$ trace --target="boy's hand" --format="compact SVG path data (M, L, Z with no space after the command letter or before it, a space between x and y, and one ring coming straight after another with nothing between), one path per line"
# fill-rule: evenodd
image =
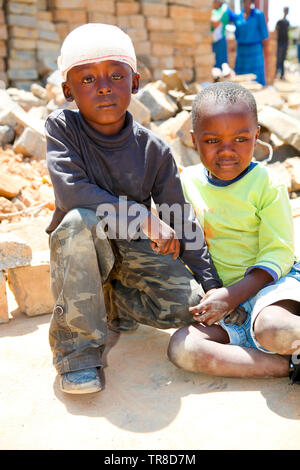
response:
M228 317L225 321L229 323L241 324L245 321L246 313L243 308L232 304L232 299L227 288L212 289L206 293L199 304L193 307L189 307L189 311L193 314L195 320L209 326L219 321L228 315Z
M143 223L141 227L144 233L151 241L150 243L152 248L156 253L164 255L172 254L175 260L179 255L180 249L180 244L175 232L172 228L160 219L151 213Z

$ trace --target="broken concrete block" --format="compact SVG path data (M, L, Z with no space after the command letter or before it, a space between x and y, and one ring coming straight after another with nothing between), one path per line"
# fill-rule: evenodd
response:
M165 94L160 91L154 86L151 84L147 84L136 96L150 111L152 120L155 121L167 119L175 115L178 109L177 106L169 96Z
M259 124L261 124L268 128L270 131L277 135L285 142L293 146L300 151L300 122L288 115L274 108L269 106L265 106L258 114L258 118Z
M52 313L54 306L54 300L50 286L50 267L47 253L41 252L43 253L36 253L30 265L30 266L17 267L8 269L8 284L14 295L17 303L21 311L27 315L32 316Z
M46 158L46 138L39 133L35 130L33 128L27 127L24 131L14 143L13 148L16 153L21 153L25 156L33 157L37 159L42 160Z
M11 127L7 125L0 125L0 145L2 145L2 146L13 142L15 135L14 129Z
M9 320L8 306L6 288L6 282L2 271L0 271L0 324L3 323L7 323Z
M38 97L31 92L30 91L22 90L15 88L8 88L8 92L13 101L23 108L27 112L31 107L45 105L46 101ZM20 77L23 78L27 78L27 77ZM28 78L32 78L33 77L29 77Z
M162 80L166 85L168 90L177 90L186 92L188 88L184 80L178 75L178 71L176 70L171 69L169 70L163 70L162 73Z
M200 163L200 158L197 152L193 149L185 146L182 142L180 138L176 138L170 145L173 157L178 165L186 167L187 166L198 164Z
M291 177L291 190L294 191L299 191L300 189L300 157L292 157L294 158L289 158L284 161L283 164L289 173Z
M288 158L294 157L296 156L300 156L300 151L298 150L294 147L285 143L282 143L284 144L274 146L273 151L273 155L272 162L280 161L282 162ZM272 139L273 141L273 136Z
M40 85L36 83L33 83L31 86L31 93L38 98L44 102L48 101L47 100L47 96L46 89Z
M8 199L4 197L0 197L0 221L6 218L5 215L6 214L17 212L18 209L17 208L13 202L12 202Z
M192 125L191 113L187 111L182 111L180 114L182 118L181 121L180 125L177 130L176 134L181 140L184 145L191 148L194 148L191 135Z
M284 104L284 101L280 95L276 90L276 89L272 87L268 87L261 90L253 92L257 105L257 106L259 110L264 106L271 106L277 109L281 109Z
M6 110L15 104L6 90L0 89L0 111L2 111Z
M128 110L133 116L134 120L143 125L148 124L150 124L149 123L151 119L151 115L150 111L143 103L133 96L131 98L130 106L129 104Z
M279 184L284 184L287 188L288 192L291 192L292 184L292 179L290 174L288 170L279 162L274 162L276 163L268 164L268 168L272 174L275 182Z
M179 113L174 117L170 118L162 123L158 128L158 132L169 142L179 137L184 144L188 147L193 148L192 139L190 133L192 126L190 113L185 110Z
M0 125L7 125L13 128L15 128L17 125L18 124L16 120L12 114L11 115L10 110L2 110L4 111L0 111Z
M46 135L45 134L44 128L45 122L42 120L35 118L22 109L20 106L15 103L13 107L10 109L11 113L18 123L25 127L30 127L42 136Z
M24 185L24 182L19 177L10 175L2 172L0 172L0 196L6 197L6 198L10 199L18 195Z
M14 235L9 233L0 233L0 269L4 269L13 268L19 266L24 266L29 265L32 259L32 251L29 245Z

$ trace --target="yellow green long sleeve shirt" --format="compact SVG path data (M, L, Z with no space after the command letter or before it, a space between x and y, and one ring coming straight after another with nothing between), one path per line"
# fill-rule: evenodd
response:
M198 219L204 231L206 241L216 269L225 286L231 285L244 277L247 272L255 267L259 267L268 271L276 280L285 275L290 271L294 261L294 239L292 214L287 190L285 186L279 183L277 178L273 171L257 163L251 163L248 172L243 176L237 178L232 182L215 181L209 177L207 171L201 164L185 168L181 174L181 180L186 198L192 204ZM223 186L218 184L227 184Z

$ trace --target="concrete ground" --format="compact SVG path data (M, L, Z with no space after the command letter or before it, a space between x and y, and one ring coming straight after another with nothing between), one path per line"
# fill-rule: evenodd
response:
M190 373L179 370L168 361L166 351L170 335L174 330L159 330L141 325L135 333L118 335L111 332L105 356L105 389L100 393L82 396L66 395L61 392L48 343L49 314L30 318L19 312L10 298L12 320L0 326L0 449L33 450L88 449L115 450L144 450L261 449L300 449L300 385L288 385L288 379L239 379L215 378L207 375ZM30 240L39 249L45 249L46 238L37 231L38 240ZM298 244L300 231L300 217L297 221ZM23 225L23 239L27 235Z

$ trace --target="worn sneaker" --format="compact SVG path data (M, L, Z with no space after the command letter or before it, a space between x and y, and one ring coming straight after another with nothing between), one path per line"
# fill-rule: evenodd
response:
M102 386L97 368L90 368L81 370L75 371L62 374L60 384L62 392L73 394L78 394L93 393L102 390Z
M289 372L290 384L295 384L293 383L300 384L300 355L298 355L294 358L293 354L290 358L289 368Z

